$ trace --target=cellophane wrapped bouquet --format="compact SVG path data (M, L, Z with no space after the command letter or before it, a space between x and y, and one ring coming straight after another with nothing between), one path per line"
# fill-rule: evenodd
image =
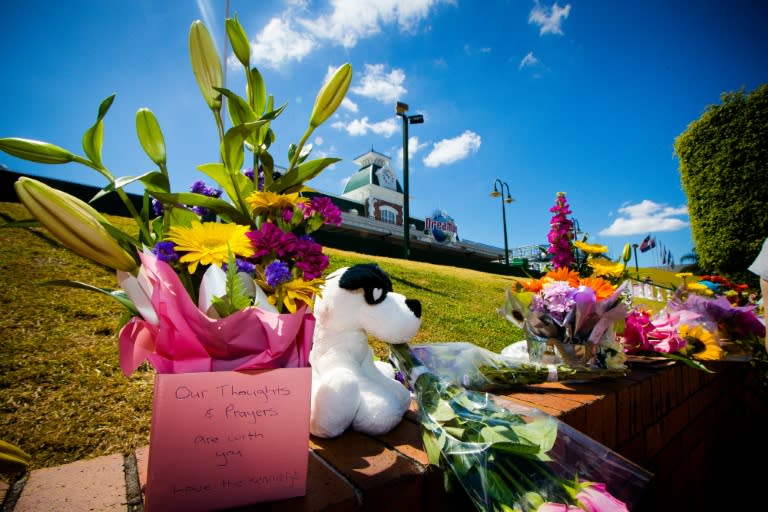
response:
M584 240L574 240L573 222L569 217L571 210L564 192L558 192L554 206L550 210L553 214L548 239L550 243L549 252L553 254L551 269L538 279L520 279L507 291L505 304L498 310L500 315L522 329L526 340L528 360L533 363L560 365L578 371L580 377L619 376L626 373L626 356L614 328L623 321L628 311L628 300L626 277L626 265L630 258L630 245L626 245L620 259L614 262L603 256L609 248L598 244L589 244Z
M213 187L200 180L187 192L172 192L164 135L152 111L144 107L136 113L136 132L142 148L156 169L138 176L115 177L101 158L106 116L115 97L110 95L99 106L95 123L83 134L83 156L47 142L18 138L0 138L0 149L10 155L43 164L79 163L100 173L108 182L94 199L113 193L121 200L136 223L135 233L120 230L87 203L30 177L20 178L15 185L17 196L36 219L70 250L116 271L121 289L113 290L62 280L54 284L80 287L107 294L124 305L129 313L120 333L120 361L126 376L147 359L159 373L198 372L308 366L314 319L310 311L313 300L320 289L328 259L311 235L325 223L340 224L341 214L328 198L306 196L305 183L336 162L336 158L309 159L310 147L304 145L312 133L336 111L347 91L353 74L349 63L338 67L318 93L306 131L298 143L289 146L285 173L279 172L269 151L275 136L272 127L287 106L276 107L259 71L250 67L251 45L237 18L226 19L226 30L234 55L243 66L248 86L245 97L223 87L222 65L209 32L201 21L195 21L188 32L192 70L216 124L220 152L197 167ZM143 207L137 210L123 188L136 182L144 186ZM224 130L225 102L231 127Z
M440 368L430 368L417 357L418 349L413 350L406 344L390 345L392 361L412 391L418 404L423 445L431 463L445 470L446 488L462 487L478 511L499 512L505 511L544 512L587 510L595 512L617 512L631 510L640 500L651 479L651 474L562 422L536 409L524 407L488 393L469 390L442 377Z
M661 310L656 312L637 306L628 314L623 334L625 349L629 355L660 356L711 372L704 363L708 361L721 361L731 359L748 359L765 370L767 358L764 344L766 329L756 311L757 305L748 303L742 304L736 299L739 295L714 293L711 288L698 282L688 284L685 280Z

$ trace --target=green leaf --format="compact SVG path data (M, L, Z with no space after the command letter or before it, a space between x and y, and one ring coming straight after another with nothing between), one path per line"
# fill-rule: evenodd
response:
M235 187L240 191L241 197L246 197L252 193L254 189L254 182L241 172L231 173L220 163L201 164L197 168L216 182L229 197L233 198L237 197Z
M281 115L286 108L288 103L285 103L278 108L279 109L270 110L264 113L259 119L271 121L274 120ZM267 105L271 108L273 100L270 95L269 105Z
M227 107L233 126L255 121L257 120L257 116L253 111L247 101L233 92L225 88L218 88L214 88L228 98Z
M143 180L147 176L154 173L160 174L155 171L151 171L139 176L133 176L121 177L113 180L93 196L89 201L91 203L102 197L134 182Z
M168 221L171 226L175 226L190 227L193 221L199 221L199 216L190 210L184 207L173 207L166 210L166 213L168 217Z
M102 101L99 107L97 116L97 120L102 120L106 115L114 100L116 96L114 93L106 98Z
M136 316L141 315L134 304L123 290L115 290L97 287L89 284L76 281L66 280L49 280L40 284L47 286L59 286L75 288L91 291L109 296L121 304L132 314Z
M426 430L422 430L422 442L424 449L427 454L429 463L433 465L438 465L440 457L440 446L436 441L434 436L430 432Z
M337 158L319 158L302 164L291 170L281 177L273 182L269 188L270 191L277 193L285 193L289 191L294 190L320 174L324 169L341 160Z
M0 224L0 228L24 228L37 227L41 226L40 222L37 219L34 218L30 219L18 220L7 222Z
M251 219L227 202L223 200L189 192L181 193L152 193L156 198L167 205L172 205L176 204L194 206L201 206L206 208L232 222L245 225L250 225Z
M228 248L228 260L225 285L226 289L226 293L224 297L215 297L211 303L222 318L230 315L251 305L251 299L246 293L242 280L238 274L236 261L233 253Z
M0 141L0 150L13 156L22 159L39 163L50 164L62 164L71 162L75 159L75 155L64 149L58 146L37 140L18 138L2 138Z
M270 122L278 117L283 112L287 105L288 104L284 104L279 108L275 110L271 110L273 103L273 99L270 95L267 107L270 110L262 115L260 119L268 121L255 133L245 140L254 148L254 152L262 155L270 146L274 140L274 133L270 128Z
M259 113L264 112L267 104L267 95L265 82L260 72L255 67L250 70L254 92L251 100L253 105L254 111ZM251 92L249 88L248 92L250 97Z
M166 162L166 148L163 135L158 122L152 111L146 108L142 108L137 111L136 118L136 129L138 138L143 149L147 155L153 162L159 166L164 166Z
M227 169L231 172L239 172L242 167L244 159L244 149L243 144L245 139L260 128L266 121L262 120L244 123L234 126L227 131L222 142L221 151L223 161Z
M98 167L103 167L102 156L101 157L103 142L103 121L99 119L94 125L85 132L82 139L82 147L87 157Z
M97 115L97 119L94 125L86 131L83 137L82 143L84 151L90 160L98 167L103 167L102 158L103 136L103 119L106 115L114 100L116 95L113 94L103 100L99 106Z
M151 171L138 177L144 186L146 191L151 192L155 192L166 193L170 192L170 184L167 176L161 172Z

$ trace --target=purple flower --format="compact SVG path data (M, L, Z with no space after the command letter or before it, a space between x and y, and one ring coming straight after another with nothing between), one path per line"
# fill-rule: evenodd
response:
M236 264L237 272L242 272L251 275L254 273L256 268L254 264L246 260L240 258L236 258ZM222 266L222 270L227 271L228 267L225 262Z
M295 251L295 266L303 272L304 279L309 280L315 279L320 277L329 264L329 258L322 253L322 246L316 242L309 236L302 236L297 239Z
M216 189L209 187L201 180L197 180L190 187L191 192L215 198L219 198L222 194L222 190ZM210 209L199 206L194 206L190 209L201 217L208 215Z
M335 225L341 225L342 221L341 211L332 201L330 198L324 197L318 197L313 203L313 207L321 213L327 223Z
M564 192L558 192L556 198L556 204L549 210L555 214L550 221L551 229L548 235L548 241L550 242L549 253L554 255L552 260L555 268L569 268L573 262L573 252L571 244L573 224L573 221L567 218L571 212Z
M250 240L255 250L254 257L257 258L273 254L278 257L283 257L292 255L296 249L297 239L295 234L291 232L285 232L273 223L269 222L264 222L259 230L251 231L246 234Z
M151 207L154 215L156 216L160 216L164 213L164 208L163 203L158 200L153 198L151 202Z
M575 302L573 295L575 290L565 281L553 281L555 282L545 284L540 294L533 297L533 306L535 310L548 312L557 323L562 324L569 312L573 309Z
M180 256L175 251L175 243L170 241L160 241L152 248L152 252L159 260L170 264L178 260Z
M274 288L281 284L291 280L291 273L288 265L284 262L279 260L275 260L266 267L265 271L265 275L268 285Z
M321 215L324 219L326 223L338 226L341 225L342 221L341 213L338 207L334 204L330 198L326 197L316 196L311 200L312 209Z

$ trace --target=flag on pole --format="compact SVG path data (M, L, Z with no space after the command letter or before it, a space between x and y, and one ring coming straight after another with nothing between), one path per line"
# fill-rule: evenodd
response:
M651 243L652 239L650 234L648 234L643 240L640 245L639 247L641 252L646 252L652 248Z

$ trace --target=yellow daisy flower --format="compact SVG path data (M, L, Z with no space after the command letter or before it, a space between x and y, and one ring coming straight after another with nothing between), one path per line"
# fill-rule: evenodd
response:
M235 256L250 257L253 253L253 248L246 234L249 228L245 226L234 224L211 222L202 223L194 220L189 227L181 226L175 226L171 227L165 239L176 243L175 251L184 253L179 262L188 264L188 270L191 275L196 271L198 264L222 266L228 259L229 249Z
M573 246L587 254L604 254L608 252L608 247L604 245L596 244L589 244L585 242L579 241L573 241Z
M625 267L623 263L615 262L606 258L600 257L591 257L588 261L589 266L593 269L593 276L598 277L602 276L609 277L619 277L624 271Z
M293 208L299 203L305 204L309 202L309 198L300 197L298 193L284 194L279 194L267 191L255 191L246 198L246 201L255 215L259 215L273 211L281 211L287 208Z
M684 324L678 327L678 333L681 338L685 339L688 345L687 352L691 354L694 359L703 360L722 360L727 356L727 352L721 348L713 334L700 325L691 326Z
M708 295L714 295L711 289L704 285L699 283L691 283L687 285L688 290L692 291L699 294Z
M281 284L278 289L274 289L268 296L268 301L273 305L277 306L278 298L278 293L282 294L282 301L285 308L289 313L295 313L302 303L311 306L313 302L314 297L321 295L321 287L325 279L320 278L310 281L305 281L297 279ZM262 288L269 289L269 287L264 280L260 279L258 281Z

